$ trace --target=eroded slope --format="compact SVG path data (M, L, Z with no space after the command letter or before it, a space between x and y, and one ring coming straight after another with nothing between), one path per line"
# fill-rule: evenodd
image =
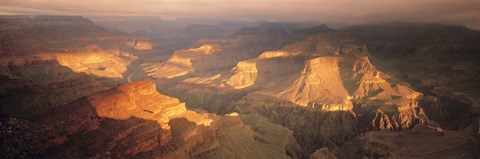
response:
M235 156L243 158L257 157L268 158L288 158L285 147L298 147L291 131L279 125L271 123L259 116L232 114L221 116L206 113L202 113L186 109L185 105L174 98L159 94L156 90L155 84L147 81L141 81L123 85L88 96L68 105L53 109L35 117L30 120L11 118L2 121L0 138L11 146L3 147L0 152L8 158L28 157L43 158L102 158L106 157L119 158L129 157L146 158L194 158L204 156L210 158L220 158Z

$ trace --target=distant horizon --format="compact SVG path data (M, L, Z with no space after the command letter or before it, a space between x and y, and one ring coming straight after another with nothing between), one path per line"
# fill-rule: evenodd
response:
M301 23L317 23L349 25L373 23L400 22L440 23L445 24L464 25L470 28L480 29L480 0L463 0L459 1L453 0L391 0L387 1L379 0L369 0L359 1L343 0L339 1L331 0L301 0L297 1L287 0L233 0L229 1L211 0L126 0L119 1L109 0L85 0L81 1L63 0L52 1L44 0L2 0L0 4L0 15L71 15L94 16L149 16L160 17L165 20L184 19L229 19L235 21L257 21L262 20Z
M256 20L250 19L240 19L242 20L237 19L209 18L205 18L185 17L180 17L172 19L165 19L161 16L147 15L85 15L73 14L69 15L55 14L0 14L0 16L55 16L78 17L82 17L93 21L97 21L93 18L99 18L103 17L108 18L112 18L116 17L121 18L135 18L133 17L149 18L153 19L158 18L158 20L165 22L180 22L191 25L191 24L195 24L216 25L224 23L244 23L242 22L251 23L255 22L260 23L272 23L277 22L282 23L303 24L315 26L323 25L327 25L329 28L338 29L349 26L362 25L377 25L382 24L401 23L424 24L438 24L456 26L463 26L473 30L480 30L480 26L476 27L469 26L460 24L454 24L438 22L426 22L404 21L394 21L376 22L372 22L353 24L337 24L333 23L313 22L304 22L286 21L264 20L260 19ZM200 21L205 20L207 21Z

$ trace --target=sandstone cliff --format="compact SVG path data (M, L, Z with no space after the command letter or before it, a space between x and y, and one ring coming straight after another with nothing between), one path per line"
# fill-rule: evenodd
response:
M364 131L384 129L395 130L407 130L420 123L428 123L432 121L425 115L425 111L418 104L423 98L422 94L410 88L398 79L379 70L371 63L366 46L348 34L343 32L328 31L307 37L303 40L286 45L281 50L267 51L255 58L241 61L231 70L218 73L205 73L200 76L193 74L165 91L184 100L192 107L198 107L219 113L225 113L233 110L243 113L260 114L294 131L294 135L304 150L309 154L322 147L335 147Z
M1 43L0 52L0 75L32 81L38 84L47 84L73 78L70 74L85 73L95 77L100 77L104 78L102 82L107 83L109 86L114 85L124 80L124 73L126 73L129 65L138 58L135 54L150 49L149 42L127 34L115 31L106 30L96 25L91 21L85 18L77 16L0 16L0 39Z
M227 38L209 39L203 39L196 42L197 48L193 48L185 50L179 50L175 51L170 59L165 62L155 63L147 63L143 64L144 70L149 76L157 79L179 77L191 73L204 73L207 71L217 70L234 67L238 61L248 59L257 56L263 51L276 48L282 45L284 40L281 38L286 35L279 33L260 33L253 35L238 35Z
M6 143L0 150L0 154L6 158L457 158L478 158L480 149L478 93L478 32L464 27L430 24L385 24L348 27L339 31L322 26L307 29L295 30L289 25L271 23L255 28L245 28L231 37L199 40L191 47L174 51L172 57L164 61L154 53L163 45L140 38L124 38L123 34L103 30L80 17L10 17L1 16L1 37L6 44L25 43L33 47L24 49L17 45L1 48L0 105L0 139ZM95 32L95 34L74 34L63 26L81 26L81 32ZM142 81L114 86L123 81L133 81L145 78L155 82ZM27 33L46 38L46 44L37 38L28 38ZM21 41L7 39L19 33ZM116 87L99 93L106 86ZM54 27L61 27L56 33ZM79 41L78 46L71 41Z
M289 154L295 155L301 151L291 131L279 125L271 123L259 116L232 114L221 116L187 110L184 104L173 98L158 93L154 84L147 81L140 81L119 86L115 88L94 94L67 105L53 109L31 118L32 120L10 118L2 120L0 137L10 146L3 147L0 152L7 158L31 157L40 158L176 158L197 158L202 156L212 158L222 158L234 156L242 158L260 157L265 158L288 158L285 147L290 147Z

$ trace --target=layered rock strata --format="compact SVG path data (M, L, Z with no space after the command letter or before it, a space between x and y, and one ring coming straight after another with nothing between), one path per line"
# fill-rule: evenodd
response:
M232 114L221 116L187 110L184 104L173 98L158 93L154 84L147 81L140 81L119 86L115 88L94 94L67 105L53 109L31 118L32 120L9 118L2 120L0 137L8 146L3 147L0 152L7 158L26 158L30 157L41 158L200 158L204 157L215 158L235 157L246 158L256 157L269 158L288 158L286 147L290 147L288 154L293 155L299 154L300 149L291 131L279 125L268 122L265 118L259 116Z

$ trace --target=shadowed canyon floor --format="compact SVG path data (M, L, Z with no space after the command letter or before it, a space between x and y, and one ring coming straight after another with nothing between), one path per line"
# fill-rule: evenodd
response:
M480 72L480 32L466 27L436 24L397 23L351 26L336 30L323 25L313 27L288 23L224 23L217 25L188 25L165 21L149 22L153 19L118 19L110 17L94 17L92 21L82 17L62 16L0 16L0 138L2 143L0 155L8 158L258 158L479 158L480 146L479 88Z

